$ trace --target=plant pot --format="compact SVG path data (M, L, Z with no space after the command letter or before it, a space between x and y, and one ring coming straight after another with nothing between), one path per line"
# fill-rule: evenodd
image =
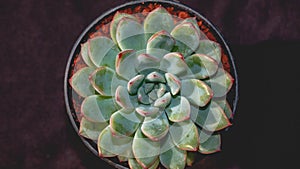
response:
M205 34L207 38L220 44L222 51L222 63L225 69L230 72L230 73L234 79L234 82L231 91L227 95L227 99L232 108L233 114L235 111L237 106L238 96L238 79L234 59L230 51L228 46L219 31L207 19L197 12L190 8L178 2L159 0L147 0L145 1L132 1L116 7L101 15L86 28L75 43L70 54L65 73L64 85L65 101L68 115L75 131L78 133L79 129L81 116L80 113L80 106L83 99L75 93L70 85L69 81L73 74L79 69L86 66L80 56L81 44L85 42L90 38L99 35L107 34L109 28L107 24L111 21L115 13L118 11L129 13L139 13L144 11L153 10L156 6L160 5L168 9L171 14L179 17L180 18L184 18L189 16L196 17L199 27ZM97 144L95 142L83 137L80 137L85 146L94 154L98 156ZM115 158L100 158L116 168L126 168L129 166L125 163L121 163ZM196 161L196 163L200 163L202 157L199 157Z

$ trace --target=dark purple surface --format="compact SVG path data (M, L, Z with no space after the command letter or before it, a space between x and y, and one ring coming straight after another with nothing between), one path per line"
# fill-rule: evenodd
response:
M74 0L56 1L13 0L0 2L0 37L1 41L0 72L1 77L0 84L1 107L0 126L0 169L14 169L23 168L27 169L44 168L51 169L62 168L66 169L71 168L86 169L108 167L106 163L94 156L81 142L79 138L72 128L66 113L63 92L63 82L65 67L71 48L82 31L97 17L105 11L125 2L125 0L114 1L110 0ZM191 7L201 13L217 26L227 41L236 60L240 83L240 100L233 127L223 135L223 151L213 156L207 156L199 168L208 169L278 168L294 168L299 150L299 125L300 121L297 117L299 110L299 98L293 99L292 96L298 96L300 90L298 61L300 45L300 0L253 0L249 1L219 0L182 0L181 2Z

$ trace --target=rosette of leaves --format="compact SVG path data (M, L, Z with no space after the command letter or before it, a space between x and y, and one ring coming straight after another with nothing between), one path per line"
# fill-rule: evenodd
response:
M133 15L117 12L110 24L110 37L99 36L90 39L81 45L81 55L87 66L77 71L70 80L71 87L84 99L81 106L82 119L80 123L79 135L97 141L99 156L104 157L117 157L121 162L128 161L130 168L157 168L160 163L167 168L183 168L187 165L192 165L195 153L209 154L219 151L221 142L219 131L231 125L229 120L232 116L232 111L225 97L234 82L232 76L222 68L221 57L221 48L217 43L203 38L204 34L200 31L195 18L188 18L174 24L174 19L163 7L159 7L148 14L142 22Z

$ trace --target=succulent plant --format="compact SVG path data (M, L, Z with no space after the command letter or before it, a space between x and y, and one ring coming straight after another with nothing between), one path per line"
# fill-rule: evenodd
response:
M151 11L142 21L134 15L117 12L110 24L110 37L100 36L94 37L82 44L80 53L87 66L77 71L70 80L70 84L77 94L84 99L81 105L81 112L83 116L81 120L79 134L96 142L98 146L98 152L101 157L117 157L121 162L128 161L130 168L157 168L160 163L167 168L183 168L187 165L192 165L195 153L210 154L220 150L221 139L219 131L231 125L232 111L226 99L226 95L233 83L233 77L222 68L221 57L221 48L216 42L208 40L198 26L196 18L189 18L174 22L174 18L163 6Z

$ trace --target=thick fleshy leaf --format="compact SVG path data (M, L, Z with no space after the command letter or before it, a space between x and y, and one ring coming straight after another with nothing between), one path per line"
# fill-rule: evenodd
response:
M79 70L72 76L70 80L70 84L75 91L76 91L76 93L82 97L85 97L96 94L95 93L95 90L91 84L89 80L90 73L91 74L94 70L94 68L89 67L85 67Z
M146 54L141 54L137 56L136 66L135 64L135 66L137 71L140 72L146 71L148 70L160 68L159 67L160 60L157 58L153 56Z
M131 50L126 50L119 53L116 59L116 61L115 65L117 74L127 80L129 80L134 77L137 73L137 72L134 66L137 59L137 57L135 51Z
M174 75L170 73L166 73L165 75L166 81L167 79L167 84L170 88L172 95L175 95L180 91L181 85L180 79Z
M88 42L81 44L81 49L80 54L82 57L82 58L87 65L91 67L96 67L92 61L91 60L89 55L88 46Z
M153 82L164 83L166 82L164 76L159 73L155 71L151 73L146 76L145 81L148 82Z
M133 110L129 110L123 109L116 112L111 116L110 121L110 128L112 131L112 133L119 135L131 136L138 128L143 119L143 117L141 116Z
M170 92L165 93L162 97L161 97L157 99L154 103L154 105L155 107L164 108L168 106L172 98Z
M228 102L225 98L223 98L219 100L212 100L215 101L224 111L224 112L226 115L228 119L232 119L233 117L233 112Z
M159 156L161 164L166 168L169 169L184 169L185 167L187 155L187 152L176 147L177 146L172 146L169 150L164 152Z
M182 80L181 83L182 87L181 91L181 95L186 97L190 102L191 103L201 107L205 106L211 99L213 95L213 93L209 86L207 85L203 82L199 80L195 79L189 79L187 80Z
M115 102L114 98L99 96L101 95L93 95L84 99L81 106L81 112L84 116L86 118L91 121L96 122L105 122L109 120L111 115L119 109L115 103Z
M208 131L218 131L223 129L231 125L231 124L225 114L221 107L216 103L215 102L211 102L207 107L203 108L199 108L199 111L191 111L191 118L196 124L200 126L204 129Z
M216 134L212 135L212 133L207 133L198 129L200 140L199 152L203 154L209 154L217 152L221 150L221 138L220 134Z
M102 36L101 37L97 37L89 40L88 43L89 55L91 60L97 67L102 66L107 66L113 69L114 69L114 65L116 56L119 52L119 50L112 40L106 37Z
M103 96L111 96L114 94L110 92L112 91L111 86L113 77L115 73L114 70L111 69L107 67L102 66L98 68L90 75L89 80L92 85L96 91L102 95Z
M171 103L166 110L165 110L167 114L170 121L175 122L179 122L184 121L190 118L190 105L188 101L185 97L179 96L176 97L172 99L171 98Z
M207 40L201 40L199 44L199 47L196 52L197 53L206 55L212 58L213 59L219 64L221 60L221 48L219 44L213 41Z
M158 58L162 58L164 55L168 53L172 50L175 43L175 41L168 32L163 30L163 31L158 32L151 36L147 43L147 54L153 55L154 56Z
M171 73L179 77L187 74L188 67L187 66L182 55L180 53L172 52L174 53L170 53L166 55L165 55L161 61L160 66L160 70Z
M192 166L195 160L195 157L197 152L193 152L189 151L187 153L187 157L186 162L187 166Z
M134 156L140 165L144 168L148 168L153 165L158 158L158 156L160 153L160 143L151 140L144 135L140 129L138 129L135 134L133 141L132 148Z
M145 91L144 87L140 87L138 90L138 92L137 97L139 102L143 104L148 105L154 102L149 98L149 97L147 93L145 93Z
M166 85L162 83L160 83L156 86L158 87L157 90L157 97L160 98L161 97L166 93L167 89Z
M198 132L197 127L191 120L188 120L186 121L175 123L170 127L170 134L174 142L177 147L183 150L192 151L197 151L199 146L200 141L199 140L199 136Z
M164 30L168 32L171 32L174 26L174 22L172 17L165 8L161 7L158 7L158 8L154 10L148 14L144 21L144 29L146 33L152 34L162 30Z
M137 112L141 115L147 117L147 116L151 116L155 115L159 112L159 108L151 106L145 105L141 105L139 106L135 109L136 111Z
M168 119L164 112L161 112L158 116L146 117L141 127L141 129L144 135L148 137L150 139L154 141L157 141L164 137L168 132L169 128L169 124Z
M108 126L108 123L106 122L100 122L102 123L96 122L92 122L83 117L81 120L80 124L79 133L82 136L88 138L92 140L97 140L99 136L100 132L102 132L102 130Z
M120 162L124 162L128 161L128 157L126 157L118 155L117 157Z
M197 22L196 17L190 17L185 19L180 23L192 23L194 26L199 35L201 36L201 30L200 30Z
M178 25L172 30L171 35L176 39L176 43L174 47L173 51L182 53L185 56L187 56L194 52L198 48L200 39L200 36L196 28L192 23L186 22L187 23L182 23Z
M154 83L146 83L143 85L145 93L147 94L152 91L155 85Z
M124 137L116 136L111 132L110 127L111 126L108 126L100 133L98 141L98 148L99 156L102 157L112 157L117 155L125 157L132 158L133 156L131 152L132 142L133 138L131 137Z
M135 20L137 20L135 16L125 13L116 12L116 14L114 16L110 26L110 34L113 41L117 44L116 33L117 35L117 27L121 19L122 20L124 18L129 18Z
M132 95L137 94L138 89L144 80L144 77L146 76L142 75L138 75L136 76L130 80L129 81L127 85L127 89L129 93L130 94Z
M158 91L158 89L155 87L152 91L148 93L149 98L153 101L156 101L154 100L158 99L157 93ZM157 85L156 84L156 86L157 86Z
M128 109L133 109L134 107L133 102L130 95L129 94L125 87L121 86L119 86L116 90L115 96L116 102L117 104L123 108Z
M233 77L226 71L223 69L218 69L217 73L212 77L211 78L204 81L204 82L208 84L213 91L214 93L214 97L220 97L224 96L228 93L232 86L234 81Z
M143 168L136 160L132 158L133 159L129 159L128 161L130 169L143 169ZM157 169L158 166L160 161L159 160L158 158L153 164L153 165L148 168L149 169Z
M201 54L193 54L195 55L188 56L185 60L190 69L193 73L193 76L198 79L204 79L210 77L216 73L218 69L218 63L213 59L205 55Z
M127 18L122 18L119 23L117 29L116 39L120 48L123 50L132 49L137 51L142 50L146 48L146 45L144 31L143 27L140 23L133 19Z

